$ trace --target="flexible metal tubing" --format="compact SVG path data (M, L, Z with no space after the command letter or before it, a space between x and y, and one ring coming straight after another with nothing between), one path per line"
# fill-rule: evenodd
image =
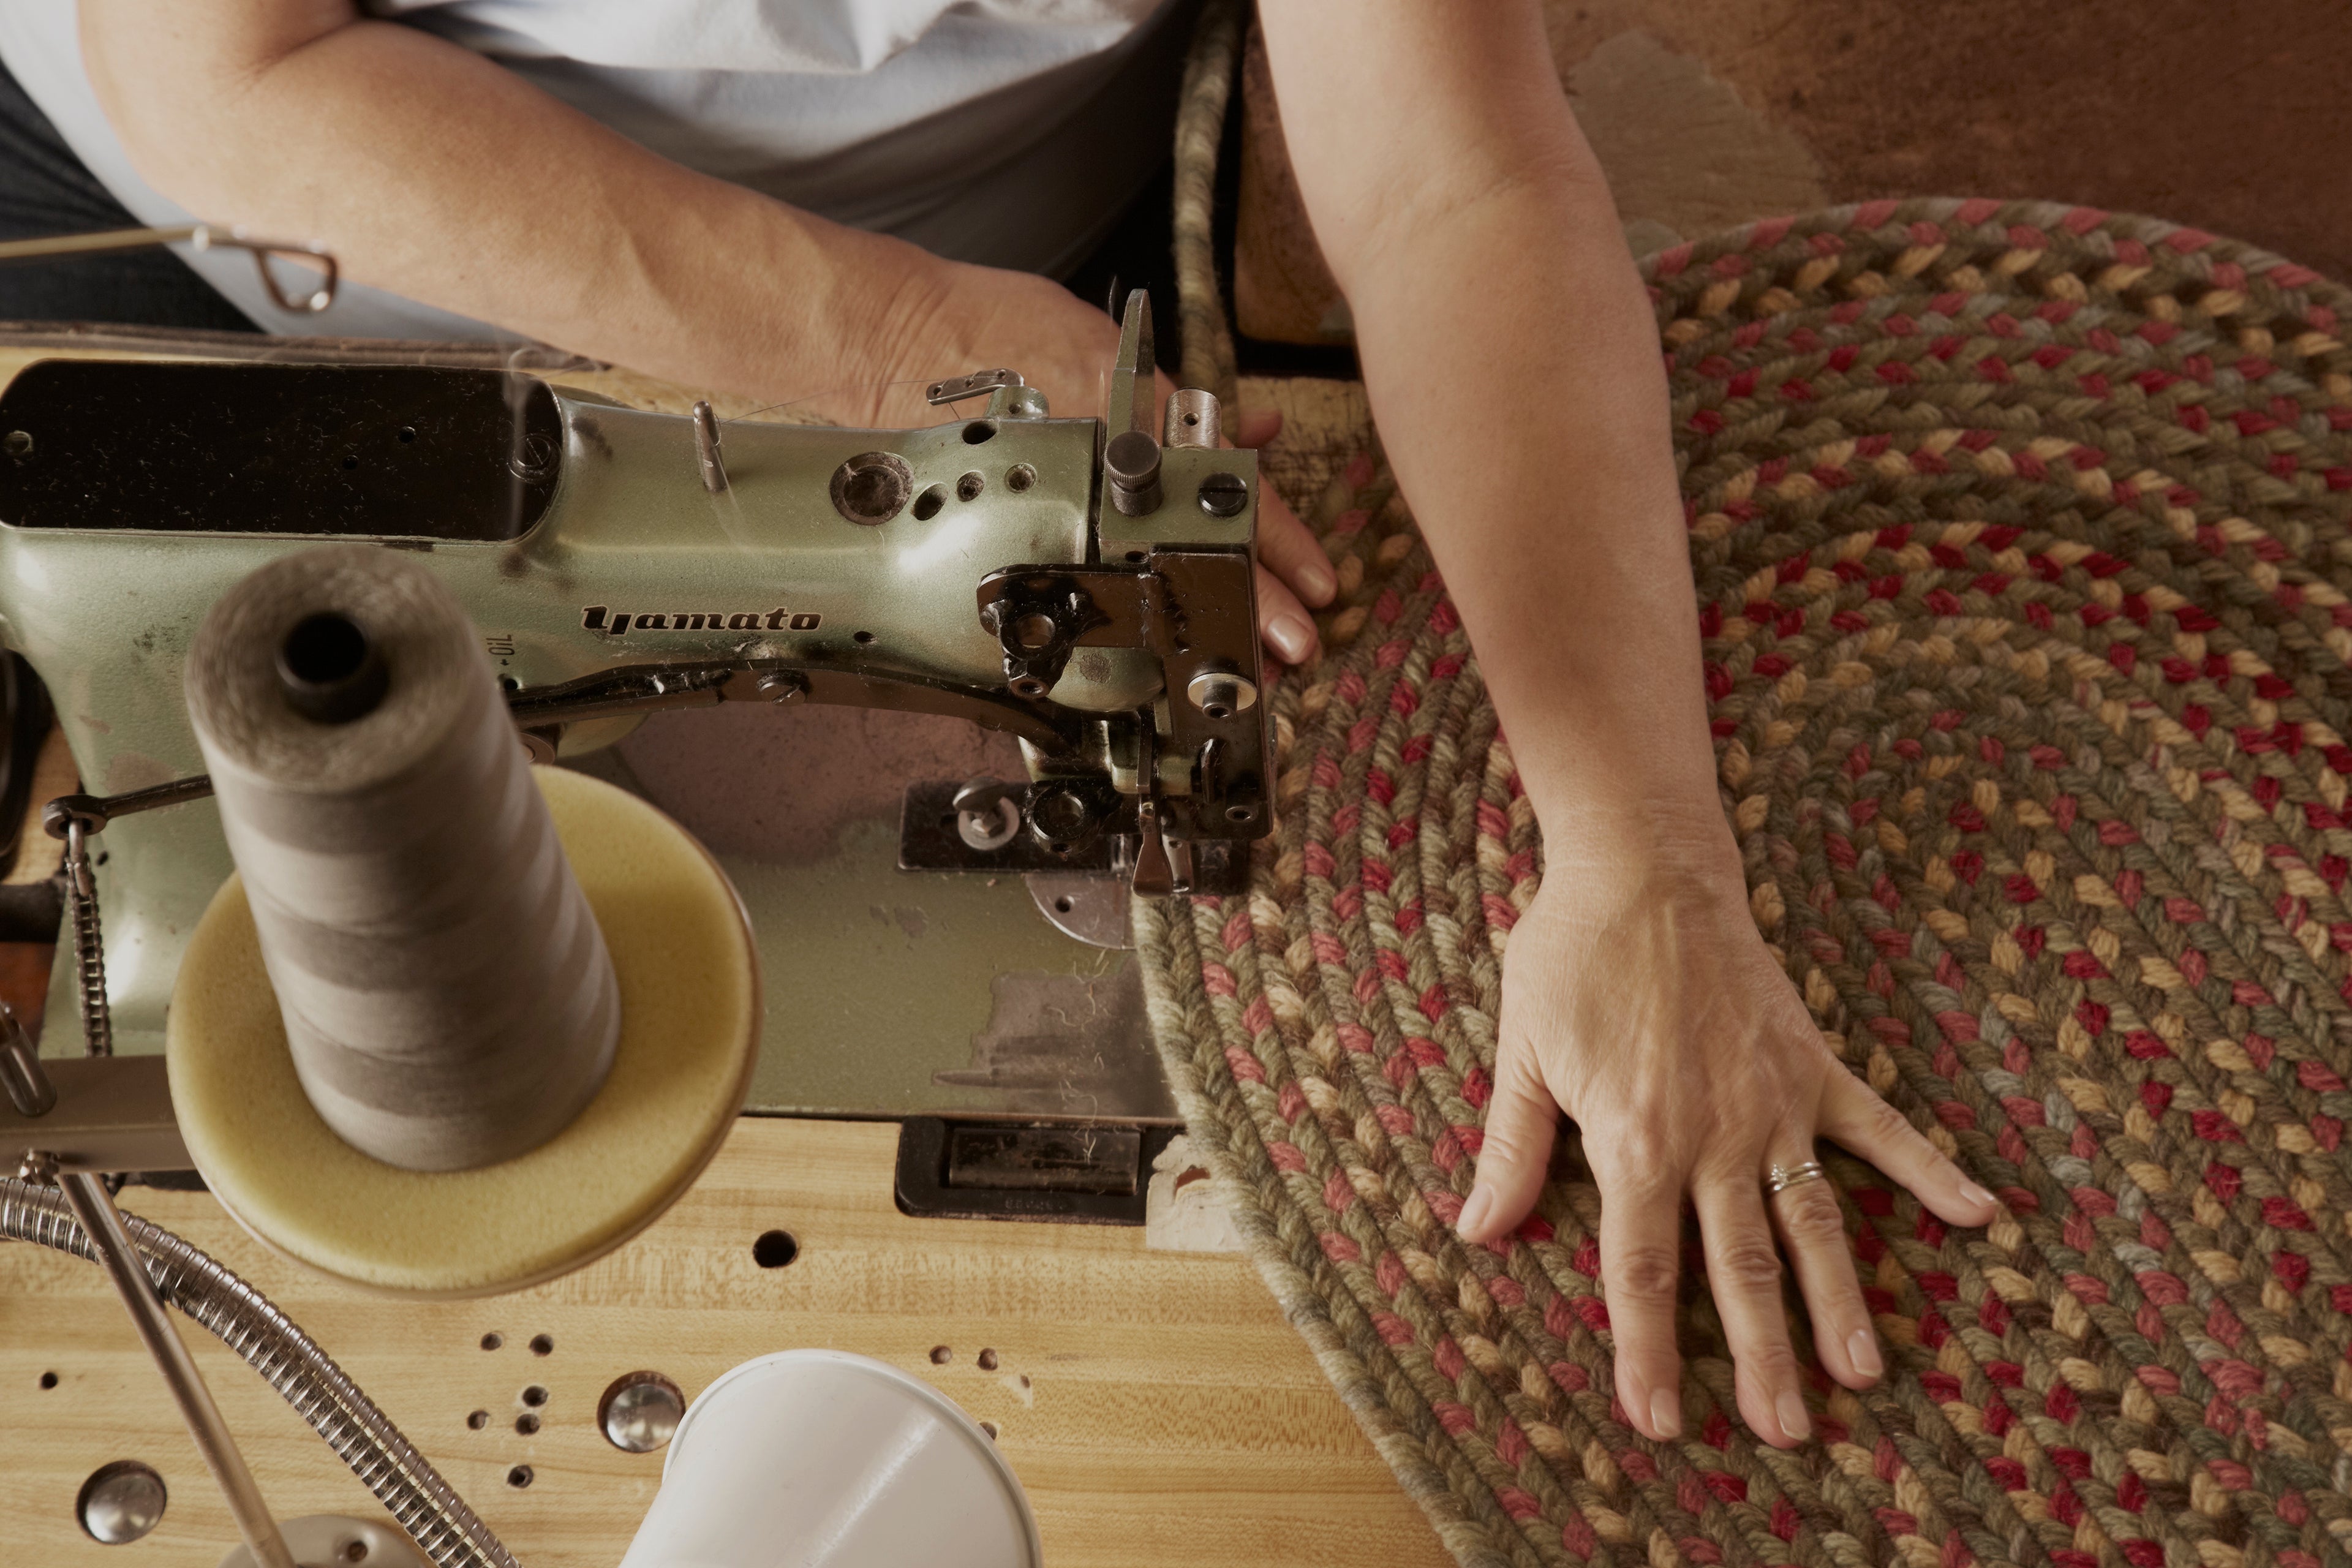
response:
M163 1300L187 1314L254 1367L317 1432L438 1568L520 1568L514 1557L413 1446L319 1346L265 1296L201 1250L148 1221L127 1213L122 1219ZM96 1250L56 1189L0 1176L0 1236L49 1247L96 1262Z

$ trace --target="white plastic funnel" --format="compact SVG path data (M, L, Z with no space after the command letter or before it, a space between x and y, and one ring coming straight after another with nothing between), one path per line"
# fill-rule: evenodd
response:
M866 1357L824 1350L793 1350L750 1361L723 1374L692 1403L671 1441L660 1489L620 1568L904 1568L909 1564L956 1564L960 1568L1040 1568L1041 1552L1035 1524L1020 1483L984 1432L954 1403L918 1378Z

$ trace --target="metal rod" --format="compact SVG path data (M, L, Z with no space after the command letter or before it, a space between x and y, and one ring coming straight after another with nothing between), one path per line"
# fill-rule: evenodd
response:
M217 247L245 250L252 255L263 287L274 304L291 314L310 314L323 311L332 304L339 288L339 268L334 258L316 245L250 237L235 229L203 224L138 227L0 242L0 263L103 254L184 243L201 252ZM289 296L268 264L272 255L298 257L316 265L324 276L315 291L299 299Z
M184 242L192 239L203 226L189 225L154 227L139 227L0 242L0 262L117 252Z
M100 832L116 818L205 798L213 792L208 774L194 774L161 784L110 796L73 794L54 798L45 805L42 816L43 829L54 837L66 838L70 823L79 822L87 835Z
M248 1551L260 1568L298 1568L232 1436L165 1308L100 1178L86 1172L58 1172L55 1180L77 1220L100 1254L100 1259L180 1409L199 1452L215 1479Z
M41 1062L36 1047L5 1002L0 1002L0 1088L4 1088L11 1106L17 1115L27 1120L45 1116L54 1110L58 1100L56 1089Z
M698 458L702 479L708 491L714 495L727 492L729 482L720 449L720 440L712 406L708 401L698 401L692 407L692 421L697 445Z

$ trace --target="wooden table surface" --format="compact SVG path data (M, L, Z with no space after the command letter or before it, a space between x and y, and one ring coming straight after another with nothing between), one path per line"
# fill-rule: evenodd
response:
M1052 1565L1444 1564L1444 1552L1240 1256L1146 1251L1140 1228L910 1219L891 1200L896 1124L744 1119L699 1184L645 1236L606 1259L541 1289L472 1302L410 1302L363 1295L266 1253L205 1194L126 1189L121 1205L179 1233L257 1284L320 1342L530 1568L615 1564L656 1490L662 1455L624 1455L596 1431L596 1401L614 1376L642 1368L666 1373L691 1397L732 1364L781 1349L818 1345L869 1354L921 1375L999 1431L1001 1446L1028 1491ZM210 1568L236 1540L225 1509L98 1268L27 1244L0 1244L0 1566ZM175 1315L270 1504L282 1518L329 1511L382 1519L373 1499L267 1384L200 1329ZM80 1533L73 1514L78 1488L97 1466L121 1458L152 1464L170 1487L163 1522L141 1543L105 1548ZM800 1243L790 1266L763 1270L751 1255L755 1237L780 1227ZM514 1430L526 1386L549 1391L535 1436ZM509 1469L527 1463L535 1474L527 1489L509 1486Z

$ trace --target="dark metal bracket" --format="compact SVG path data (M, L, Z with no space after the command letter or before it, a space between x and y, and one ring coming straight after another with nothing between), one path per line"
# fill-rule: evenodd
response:
M1124 875L1129 871L1139 828L1138 803L1132 797L1118 797L1086 838L1058 853L1029 826L1041 815L1050 819L1060 791L1092 782L1051 780L1004 786L1004 805L1012 812L1013 831L995 848L974 845L961 831L958 796L971 785L953 780L929 780L908 784L902 800L898 867L905 871L1009 874L1070 872ZM1251 861L1247 841L1228 839L1192 842L1192 877L1183 890L1206 895L1232 895L1246 891Z
M901 1123L894 1194L900 1212L917 1217L1016 1220L1129 1226L1143 1225L1152 1163L1181 1129L1171 1126L958 1121L918 1116Z
M1156 796L1160 828L1173 839L1255 839L1272 827L1265 765L1267 750L1264 705L1258 702L1254 565L1245 550L1158 548L1129 566L1019 566L989 574L976 590L982 623L1003 639L1009 688L1041 696L1076 647L1146 649L1161 664L1163 696L1153 721L1159 731L1156 752L1183 758L1191 793L1170 793L1149 779L1146 793Z

